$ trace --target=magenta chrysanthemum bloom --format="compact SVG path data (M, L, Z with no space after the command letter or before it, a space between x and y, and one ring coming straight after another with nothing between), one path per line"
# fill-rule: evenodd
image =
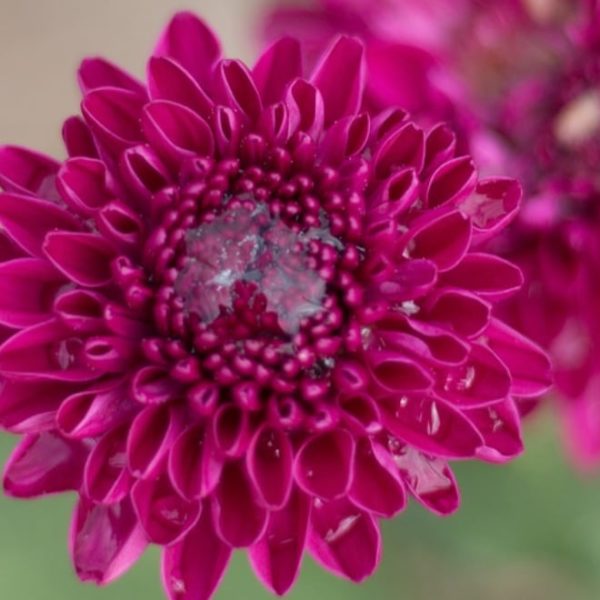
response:
M236 60L221 60L218 40L197 17L183 12L171 21L149 62L147 86L102 59L85 59L79 73L83 119L71 117L62 130L70 158L61 164L23 148L5 147L0 153L2 245L0 315L5 340L0 347L0 372L6 380L0 396L0 425L23 436L6 469L3 487L13 497L28 497L71 490L80 495L71 530L71 552L79 578L105 584L123 573L151 542L163 546L163 579L170 599L207 599L214 593L234 548L247 548L256 575L275 593L284 594L294 583L305 548L328 570L359 582L375 570L381 553L378 520L401 513L410 495L438 515L457 509L458 494L449 459L507 460L522 452L517 398L538 396L548 387L548 360L539 348L495 317L495 304L521 287L520 269L478 248L514 217L522 192L512 179L479 180L470 156L456 156L454 135L444 124L423 131L399 108L372 115L362 109L364 69L362 43L340 37L305 80L298 43L284 38L264 53L252 71Z

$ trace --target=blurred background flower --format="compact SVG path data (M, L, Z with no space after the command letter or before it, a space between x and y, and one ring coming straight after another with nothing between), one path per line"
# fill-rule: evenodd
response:
M465 498L462 514L442 522L414 506L397 522L386 529L386 556L381 574L363 587L353 588L309 567L292 597L302 598L310 594L359 599L371 592L382 598L428 598L437 593L459 598L503 597L593 599L599 591L600 542L591 534L599 518L595 509L598 485L582 483L566 469L556 450L551 426L541 416L531 425L529 454L504 472L466 465L459 472ZM61 118L76 110L76 94L70 79L76 62L74 52L107 55L142 74L143 50L150 46L152 35L174 8L163 2L148 8L143 2L108 2L95 14L92 4L71 2L46 8L24 2L2 5L7 15L2 21L7 30L3 41L10 50L2 58L3 79L18 82L0 95L2 114L11 114L11 120L0 122L0 137L6 141L35 146L57 154L56 130ZM0 585L15 598L47 597L48 586L61 572L61 584L77 598L161 597L152 553L122 582L107 591L79 587L72 581L65 553L63 561L55 543L63 536L69 502L58 499L44 500L41 506L16 506L3 498L0 513L3 536L0 542ZM192 7L210 19L219 31L226 31L225 46L249 58L255 55L248 34L248 20L258 19L262 3L230 2L214 7L198 2ZM479 126L479 116L472 118L472 106L455 114L455 83L437 74L430 108L466 127L465 144ZM249 571L240 556L217 597L267 597L250 579ZM428 73L433 47L422 56ZM29 56L23 66L14 57ZM110 49L104 32L111 29ZM3 437L5 454L10 442ZM49 510L54 511L55 519L48 519ZM388 100L375 97L374 102ZM494 148L492 158L499 156Z

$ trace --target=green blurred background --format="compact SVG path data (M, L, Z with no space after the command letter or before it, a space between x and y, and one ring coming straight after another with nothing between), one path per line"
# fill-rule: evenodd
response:
M459 464L456 469L463 496L462 508L455 516L443 519L431 515L415 504L393 521L383 523L384 555L381 567L372 579L360 586L344 582L322 571L307 558L299 582L289 597L293 600L316 598L355 600L426 600L439 597L449 600L594 600L600 597L600 475L595 478L575 474L565 462L551 415L542 413L527 426L528 451L522 458L509 465L499 467L483 464ZM70 496L23 502L0 499L0 598L15 600L137 600L159 600L163 598L158 577L158 552L153 548L130 573L109 588L99 589L78 583L73 575L66 550L67 529L74 499ZM233 599L256 600L270 597L254 578L243 553L238 552L217 596L218 600ZM0 459L4 461L15 440L3 434L0 438Z

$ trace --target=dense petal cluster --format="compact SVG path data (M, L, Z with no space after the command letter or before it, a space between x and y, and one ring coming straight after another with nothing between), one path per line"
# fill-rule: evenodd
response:
M366 11L361 0L323 0L299 18L298 9L278 8L269 21L268 29L275 32L292 23L299 35L310 39L315 47L340 28L363 36L370 48L389 46L400 48L395 52L427 52L436 68L412 71L405 60L388 61L394 52L367 51L373 57L370 72L388 74L370 81L371 94L385 107L389 101L412 107L412 90L419 89L417 98L445 98L447 103L426 102L419 107L430 121L440 117L452 120L464 144L488 173L510 169L523 182L528 200L510 234L495 246L495 251L515 262L525 271L528 284L509 306L506 318L550 351L557 369L557 382L571 453L581 466L594 466L600 459L600 422L597 396L600 383L600 351L597 313L600 273L598 238L600 187L598 176L600 117L598 88L600 81L600 10L597 0L571 0L567 2L524 0L503 0L496 2L469 0L452 5L452 18L443 18L439 0L376 2ZM327 28L304 27L311 21L327 24ZM336 22L338 10L346 17Z
M422 130L403 110L364 111L364 46L352 38L338 38L305 79L299 43L284 38L264 53L251 71L239 61L221 59L219 43L204 23L184 12L171 21L150 60L146 86L102 59L86 59L79 70L83 118L69 118L62 130L70 158L61 163L19 147L0 149L1 322L0 372L5 380L0 396L0 426L23 437L5 469L5 492L19 498L73 490L80 494L71 530L71 550L78 576L102 584L115 579L136 560L149 542L163 546L163 579L169 599L208 599L218 585L233 548L247 548L256 575L274 592L284 594L294 582L305 548L327 569L358 582L372 573L380 557L379 519L399 514L411 495L436 514L447 514L458 508L458 494L449 459L509 460L522 450L517 399L535 397L548 388L550 364L540 348L496 318L495 305L521 288L522 274L513 264L480 249L515 216L522 195L518 183L507 178L479 179L471 157L457 154L455 136L444 124Z

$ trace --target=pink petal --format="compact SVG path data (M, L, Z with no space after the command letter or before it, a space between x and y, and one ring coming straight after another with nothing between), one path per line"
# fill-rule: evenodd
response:
M98 333L104 330L104 322L103 313L106 302L106 298L98 293L87 290L79 289L72 289L63 293L57 297L54 303L54 312L59 319L69 330L79 333Z
M81 157L98 158L98 153L93 139L89 129L81 117L74 116L67 119L63 124L62 135L69 157Z
M90 91L98 88L107 87L111 87L123 89L134 92L142 97L146 97L146 91L144 85L115 65L102 58L97 57L84 59L81 64L78 73L78 78L81 89L84 95Z
M425 163L427 172L433 172L436 168L445 163L454 157L456 153L456 136L450 127L444 123L440 123L429 131L426 138L426 154Z
M0 393L0 427L15 433L38 433L55 429L55 422L57 411L66 397L80 386L61 382L41 381L37 382L27 381L12 381L8 380L3 383Z
M261 55L252 72L253 78L265 105L272 104L281 100L289 82L302 75L302 57L300 44L295 38L283 37L277 41Z
M215 527L218 535L224 542L232 547L238 548L251 546L263 536L267 525L268 513L266 509L258 505L254 495L254 491L243 462L230 462L225 465L222 473L220 482L212 498L212 505Z
M378 145L373 158L374 165L377 175L382 179L390 176L395 170L405 167L412 167L419 173L423 167L425 156L425 139L424 132L413 123L408 122L395 129Z
M389 432L403 441L427 453L450 458L466 458L474 456L478 447L482 446L482 438L469 419L456 409L445 403L431 397L413 395L390 400L381 403L380 407L382 414L383 425Z
M319 138L322 132L324 120L324 104L322 96L316 87L302 79L297 79L289 86L286 96L286 105L288 112L290 132L303 131L313 138Z
M511 376L507 368L494 353L484 346L476 343L472 347L466 363L448 370L445 378L438 390L440 396L458 406L467 407L483 406L507 398L511 390Z
M409 253L411 258L426 259L434 262L440 272L446 271L457 265L466 254L471 244L471 222L457 210L440 215L430 214L422 221L413 223L407 235L402 238L401 246L405 252Z
M154 56L165 56L173 59L183 67L202 85L207 82L213 66L219 58L221 53L219 41L210 28L192 12L179 12L174 16L161 36L154 51Z
M368 512L387 517L393 517L405 508L407 499L403 483L398 475L394 461L388 452L382 447L365 436L359 441L355 458L354 479L349 495L354 504Z
M295 478L301 488L311 495L326 499L332 499L342 496L347 493L352 482L355 445L352 435L342 429L338 429L312 436L302 445L296 457L294 468Z
M218 586L225 571L231 555L231 548L216 535L210 511L205 506L197 524L182 540L164 550L162 565L162 574L163 584L169 600L209 600Z
M105 87L91 91L84 98L82 105L82 113L94 136L105 148L111 155L115 155L127 148L143 141L139 124L139 120L144 102L143 98L131 91L112 87Z
M56 416L56 425L63 434L69 438L80 439L98 437L128 421L139 409L129 396L126 383L122 381L109 381L87 390L74 393L64 399Z
M173 102L163 100L150 103L144 109L142 117L142 128L146 138L161 157L169 164L176 167L187 157L202 156L212 156L214 149L214 141L212 132L206 121L189 108Z
M428 206L431 208L447 204L458 204L465 200L475 189L477 181L477 175L473 161L471 157L466 156L453 159L440 166L433 174L428 184L426 194Z
M298 575L306 541L311 506L310 499L297 488L294 488L288 501L283 509L271 513L266 534L262 539L250 548L249 557L254 571L261 581L275 594L284 595L293 585Z
M501 300L517 291L522 287L524 280L522 272L517 266L506 260L494 255L470 252L466 255L459 264L449 271L441 275L441 283L451 287L464 288L493 301Z
M370 131L370 118L368 113L363 113L340 119L328 130L320 145L322 155L324 160L332 164L340 164L343 160L361 153L365 147L369 139Z
M82 342L77 338L71 337L71 333L67 327L58 321L49 321L44 323L22 330L11 337L0 346L0 372L9 375L13 378L24 380L38 380L48 379L62 381L90 381L100 376L83 364L81 356Z
M214 95L219 99L220 103L240 112L252 121L256 121L262 109L262 102L259 93L248 69L241 61L233 60L222 60L216 68L214 84Z
M263 425L255 434L247 453L247 469L251 479L264 504L271 509L280 509L287 503L291 491L292 483L293 449L287 433L268 425Z
M12 327L24 328L47 320L51 317L52 303L54 297L61 285L65 283L64 278L46 261L33 258L26 258L0 263L0 323Z
M232 458L238 458L242 456L246 453L251 437L250 423L248 413L235 405L229 404L225 404L219 408L212 421L213 435L217 449L226 456Z
M78 577L83 581L92 581L99 585L105 585L118 578L139 559L147 545L143 530L140 526L129 499L108 506L95 504L81 496L74 514L70 537L70 550Z
M127 254L137 256L139 253L145 233L144 229L145 225L142 219L138 213L123 203L118 201L113 201L108 204L99 210L95 219L98 230L109 242Z
M486 332L488 346L496 353L509 370L512 378L511 393L520 397L536 397L547 391L552 386L552 367L547 354L538 346L510 327L498 320L493 319L491 325Z
M466 416L472 421L483 437L485 445L479 450L478 457L491 462L502 463L515 458L523 452L524 448L521 433L521 418L518 410L513 400L507 399L506 401L489 406L465 411Z
M147 211L148 204L154 196L167 186L171 180L169 172L152 149L145 145L137 145L129 148L122 153L119 162L119 171L122 179L128 190L132 193L132 206L140 211Z
M150 542L164 546L170 545L181 540L198 521L202 508L200 501L190 502L180 497L170 484L168 477L163 475L156 479L140 480L133 486L131 496L134 507L139 520L147 535Z
M57 177L57 187L63 199L71 209L82 215L89 216L106 204L114 197L114 190L110 190L108 175L104 163L97 159L85 157L78 157L67 160L62 166Z
M73 216L54 204L40 199L6 193L0 193L0 225L12 240L27 253L33 256L42 256L42 247L45 237L48 232L65 230L69 231L79 229L79 225Z
M312 512L311 525L309 532L308 547L312 555L322 566L336 574L357 582L363 581L374 572L381 558L381 539L379 529L373 517L354 506L346 498L329 502L315 501Z
M364 89L365 71L364 48L362 43L356 39L341 36L328 51L314 71L312 81L321 92L324 100L325 112L325 125L329 126L338 119L347 115L356 114L361 104Z
M492 178L479 182L474 193L460 203L459 207L461 211L471 219L474 226L478 232L478 239L483 241L508 225L515 217L519 209L523 193L520 185L517 181L506 178Z
M446 461L440 458L427 456L408 446L402 446L394 439L395 443L391 445L395 462L407 486L415 498L428 509L437 514L445 516L454 512L458 509L460 502L460 494L453 474Z
M46 432L41 434L25 436L13 452L6 465L3 478L4 491L8 496L23 498L29 498L68 491L77 490L81 484L82 473L86 454L86 450L82 444L67 440L53 432Z
M180 435L171 448L168 465L170 477L174 487L183 497L189 500L193 500L205 497L212 493L220 480L223 467L223 458L217 451L213 436L208 434L203 424L189 428Z
M53 188L53 181L60 165L53 159L25 148L14 146L1 146L0 151L0 187L6 191L29 195L40 195L44 198L44 193Z
M115 256L114 249L108 244L106 240L98 235L90 233L50 232L46 237L44 244L44 251L52 263L73 282L86 287L101 287L111 282L112 274L110 262Z
M150 61L148 67L148 83L151 99L156 100L167 100L189 108L206 120L210 119L214 110L213 102L189 73L177 63L167 58L161 57L153 57Z
M367 358L370 365L373 378L377 385L387 392L399 392L420 391L430 389L434 381L432 375L415 361L405 358L394 351L374 351L367 351Z
M172 407L162 405L145 407L131 423L127 443L127 452L129 468L136 478L151 478L156 474L161 465L163 459L170 450L175 440L181 432L182 425L179 416Z
M129 494L133 480L127 469L127 456L126 449L127 431L126 426L110 431L103 436L92 450L85 465L83 487L85 496L96 502L104 504L111 504L122 501Z
M431 299L431 304L427 311L428 320L450 326L457 334L468 338L480 335L487 327L491 318L491 305L475 295L462 290L444 289L438 293L436 297Z

